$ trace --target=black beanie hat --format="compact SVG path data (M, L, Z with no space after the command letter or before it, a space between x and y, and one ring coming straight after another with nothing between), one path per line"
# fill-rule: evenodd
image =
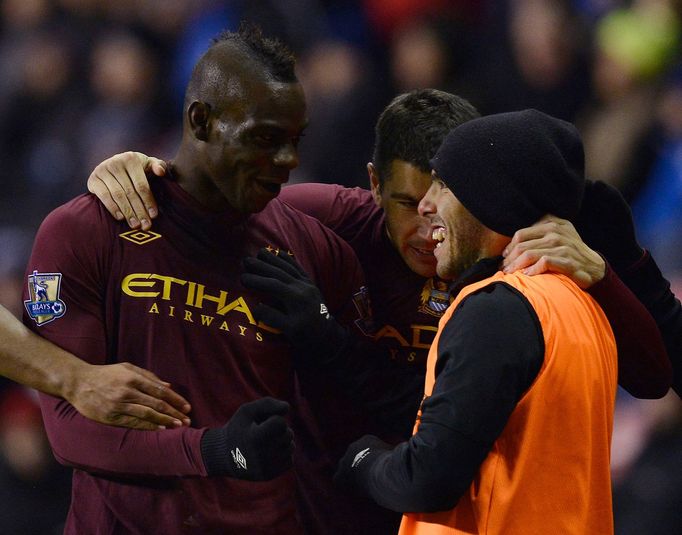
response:
M448 134L430 163L432 167L458 199L481 223L499 234L511 237L517 230L531 225L547 213L569 220L574 220L578 213L584 189L584 155L582 141L574 125L532 109L486 116L463 123Z

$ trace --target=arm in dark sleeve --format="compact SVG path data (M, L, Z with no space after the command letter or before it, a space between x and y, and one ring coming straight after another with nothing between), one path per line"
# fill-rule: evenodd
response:
M110 475L133 476L207 476L206 470L201 457L200 441L205 429L185 428L157 431L142 431L109 426L97 423L82 416L67 402L41 393L40 400L44 423L55 458L62 464L90 472Z
M432 395L424 400L418 432L409 440L377 457L360 484L360 490L369 495L380 505L400 512L426 512L449 509L454 506L472 482L476 472L504 427L511 413L540 370L544 357L544 342L539 320L527 300L517 291L501 282L489 286L465 299L442 330L438 344L437 377Z
M280 192L279 199L300 211L316 219L329 228L329 224L333 219L333 208L337 194L343 186L326 184L310 183L287 185Z
M627 269L621 271L621 276L623 281L644 305L653 317L662 335L672 367L673 373L672 389L682 397L682 306L680 302L670 290L670 284L664 277L651 255L647 251L638 263Z
M361 188L348 188L338 185L311 183L296 184L282 188L279 199L302 212L316 219L343 239L351 243L358 239L366 239L366 225L372 216L376 215L378 208L371 198L370 192Z
M607 270L604 278L588 289L588 293L598 302L608 318L615 337L618 353L618 383L632 395L639 398L654 399L664 396L669 390L672 379L672 370L661 333L654 319L637 297L619 278L615 272L607 263Z
M36 333L93 364L105 364L107 352L103 297L103 281L109 265L105 238L97 239L102 227L82 222L79 213L93 214L82 197L80 203L72 206L71 211L61 207L46 219L37 235L27 272L62 273L60 297L65 303L66 311L63 316L39 327L25 315L25 321ZM143 431L107 426L89 420L82 416L67 401L41 394L41 406L45 427L56 458L64 464L99 473L126 475L174 476L179 475L206 475L200 452L200 440L205 430L185 428L159 431ZM87 225L89 232L82 231Z

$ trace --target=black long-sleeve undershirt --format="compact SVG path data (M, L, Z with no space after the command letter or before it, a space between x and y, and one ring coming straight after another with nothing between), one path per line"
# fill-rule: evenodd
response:
M401 512L445 510L453 507L471 483L478 468L501 432L517 403L536 377L544 360L544 343L539 320L526 298L505 283L494 283L469 296L460 304L450 320L443 328L438 345L437 378L432 395L424 400L419 430L411 439L379 455L361 483L362 491L386 508Z

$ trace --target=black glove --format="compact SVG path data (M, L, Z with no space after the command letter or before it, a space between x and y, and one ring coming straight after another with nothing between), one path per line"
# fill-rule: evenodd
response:
M262 249L255 258L245 258L243 262L244 272L241 277L242 285L268 295L274 300L274 306L261 303L254 308L253 312L256 319L283 332L296 349L300 364L303 358L303 364L314 366L330 361L349 341L349 333L330 315L319 290L310 280L305 272L290 255L283 253L276 255Z
M370 496L369 485L372 467L380 457L392 450L392 446L373 435L366 435L351 444L338 464L334 479L334 483L340 487L364 496Z
M584 196L580 212L575 223L576 228L581 237L589 247L601 253L618 274L636 263L644 254L636 239L633 219L630 207L617 189L605 183L598 181L594 182L587 180Z
M201 454L209 476L224 475L244 480L255 481L270 480L292 467L293 444L293 432L288 426L284 416L289 412L289 403L272 398L268 397L243 404L234 414L227 424L223 427L206 431L201 440Z

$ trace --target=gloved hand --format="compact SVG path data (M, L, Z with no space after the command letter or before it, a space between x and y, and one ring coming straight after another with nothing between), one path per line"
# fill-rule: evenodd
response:
M605 183L598 181L594 182L587 180L584 196L580 212L575 223L576 229L585 243L591 248L601 253L617 273L630 267L642 257L643 251L636 239L633 219L630 207L617 189Z
M283 253L276 255L262 249L255 258L245 258L243 262L244 272L240 279L245 286L271 296L275 306L261 303L252 310L256 319L282 331L296 349L300 364L317 365L329 360L349 341L349 334L329 313L319 289L314 285L305 272L290 255Z
M334 483L340 487L351 490L360 495L369 496L369 484L372 467L381 456L392 450L392 446L373 435L365 435L351 444L338 464L334 479Z
M284 416L289 412L289 403L276 399L268 397L243 404L223 427L206 431L201 440L201 454L209 476L225 475L239 479L253 481L270 480L292 467L293 462L292 457L294 448L293 432L288 426Z

